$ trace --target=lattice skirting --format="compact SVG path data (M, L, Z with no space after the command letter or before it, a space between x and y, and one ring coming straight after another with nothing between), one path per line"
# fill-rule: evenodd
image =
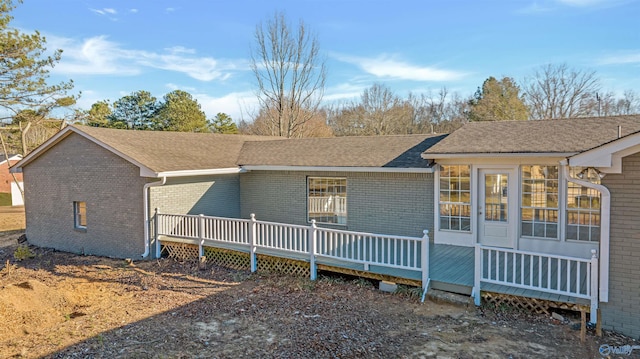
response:
M168 257L174 259L182 261L189 260L197 260L199 257L199 249L198 245L182 243L171 243L164 243L162 247L162 252L166 252Z
M274 272L294 276L310 277L310 267L308 262L258 254L257 257L257 266L259 271ZM233 269L240 270L250 270L250 254L231 250L212 247L203 247L204 253L207 258L207 262ZM170 258L182 261L191 260L197 260L199 257L199 249L197 245L171 242L164 242L161 250Z
M225 249L210 247L204 247L204 253L207 258L207 262L213 263L220 266L237 270L250 270L250 257L248 253L241 252Z
M262 255L257 255L257 266L259 271L274 272L294 276L306 277L310 276L310 266L308 262L284 258Z
M489 292L482 292L483 304L499 309L504 307L514 309L514 310L525 311L537 314L541 314L550 315L550 308L556 308L577 311L583 311L590 312L590 306L586 305L566 303L552 301L504 294Z

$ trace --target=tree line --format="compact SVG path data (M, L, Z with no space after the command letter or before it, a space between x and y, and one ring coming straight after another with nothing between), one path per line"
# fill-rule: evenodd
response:
M49 72L61 59L62 49L46 55L46 39L38 33L27 34L11 26L11 12L15 7L15 0L0 0L0 64L0 142L5 152L27 154L70 121L91 126L136 130L236 133L288 137L316 137L450 132L471 121L530 120L632 114L640 113L640 95L628 90L621 96L603 90L596 72L575 69L565 64L550 64L541 67L519 83L511 77L486 79L470 97L444 88L400 96L385 84L375 83L364 90L357 99L322 105L328 69L316 36L302 20L296 27L291 25L283 13L277 12L265 22L257 25L254 34L254 44L251 48L251 69L255 78L256 94L259 107L250 118L235 121L224 113L218 113L214 118L208 119L195 98L184 90L174 90L159 100L144 90L136 91L113 102L102 100L95 103L88 110L77 109L58 119L51 113L58 108L73 108L80 94L69 94L73 89L73 80L49 85Z
M75 121L89 126L136 130L176 131L181 132L209 132L233 134L238 133L237 127L231 118L224 113L219 113L210 121L195 98L190 94L181 90L175 90L165 95L162 101L157 100L149 91L140 90L120 98L112 104L108 100L99 101L93 104L89 110L76 112Z

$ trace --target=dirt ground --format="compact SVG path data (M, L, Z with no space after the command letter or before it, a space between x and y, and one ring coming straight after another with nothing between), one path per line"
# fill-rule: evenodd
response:
M197 264L166 259L131 263L125 261L91 256L82 256L33 247L26 251L18 243L19 231L0 233L0 358L236 358L244 356L256 358L600 358L599 345L635 345L631 339L608 332L600 339L590 330L585 344L580 342L576 316L562 322L543 316L515 312L509 309L495 310L430 302L420 303L414 292L406 288L397 294L382 293L370 281L323 275L318 281L267 274L254 274L212 266L200 270ZM640 353L637 349L631 357Z

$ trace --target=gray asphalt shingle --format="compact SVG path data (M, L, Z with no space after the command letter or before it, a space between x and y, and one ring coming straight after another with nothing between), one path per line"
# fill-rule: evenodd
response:
M451 154L485 154L494 153L499 154L532 153L575 153L584 151L614 140L618 138L618 126L621 126L622 136L640 131L640 115L582 118L557 120L474 122L467 124L424 152L425 156L438 154L442 155Z

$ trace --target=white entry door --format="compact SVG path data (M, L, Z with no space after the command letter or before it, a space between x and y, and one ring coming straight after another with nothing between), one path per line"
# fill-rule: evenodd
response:
M479 241L482 245L513 248L516 230L515 226L518 221L517 218L517 171L509 169L479 169L479 200L478 207Z

